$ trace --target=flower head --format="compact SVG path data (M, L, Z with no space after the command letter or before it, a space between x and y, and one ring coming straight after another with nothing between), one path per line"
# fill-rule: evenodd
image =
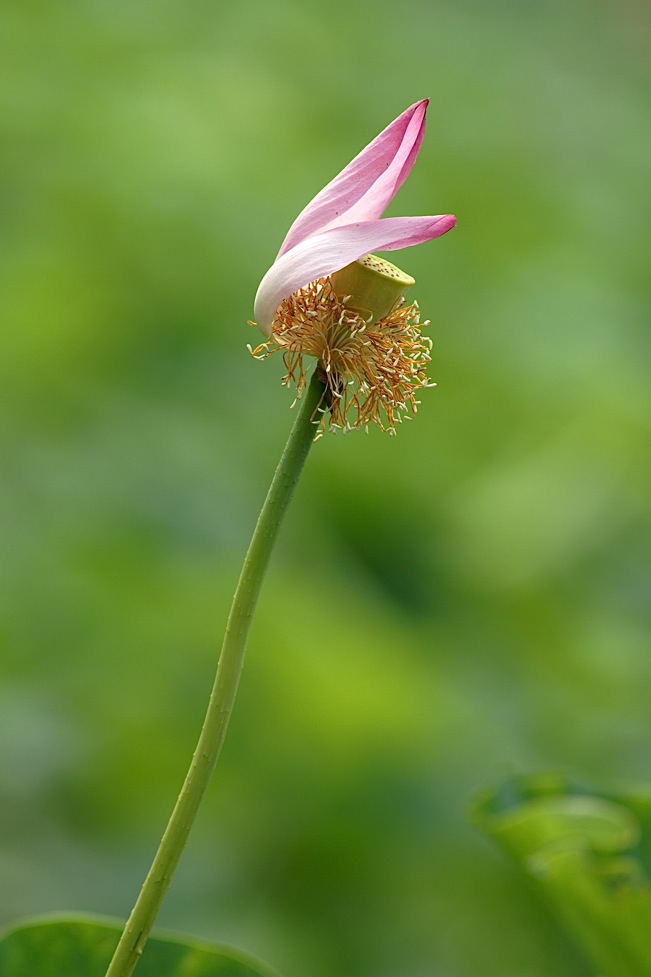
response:
M416 410L415 390L430 385L422 369L429 360L430 341L421 336L417 305L403 306L404 294L415 281L388 262L374 256L373 251L391 251L428 241L449 231L457 221L453 216L380 218L411 170L423 140L427 100L420 101L402 113L308 204L290 228L275 261L260 283L255 301L255 321L268 340L253 352L262 358L281 349L288 370L285 382L296 381L299 395L305 383L303 355L316 357L326 378L331 424L347 428L367 425L370 420L393 432L405 409L412 413Z

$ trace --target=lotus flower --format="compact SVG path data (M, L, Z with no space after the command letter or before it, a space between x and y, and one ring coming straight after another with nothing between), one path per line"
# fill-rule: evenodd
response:
M423 140L428 100L421 100L402 113L308 204L291 226L276 259L260 283L255 302L256 323L268 340L252 352L261 359L281 350L287 370L284 383L295 382L300 396L306 381L303 356L316 357L325 380L329 427L339 428L368 427L369 420L392 433L406 409L415 414L417 389L432 385L423 371L430 358L431 341L421 335L417 304L404 306L404 294L415 281L372 251L391 251L426 242L447 232L457 223L452 215L380 219L382 214L410 173Z
M413 104L385 129L336 177L311 201L292 224L275 261L260 283L255 300L254 312L257 325L266 336L270 336L274 316L282 301L312 281L322 278L375 251L391 251L426 242L447 232L456 224L456 218L451 215L379 219L410 173L423 140L428 99Z

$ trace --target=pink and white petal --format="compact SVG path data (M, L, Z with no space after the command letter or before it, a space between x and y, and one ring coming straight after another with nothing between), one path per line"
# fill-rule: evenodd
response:
M348 166L311 200L291 226L277 256L283 255L308 237L332 227L379 218L410 173L423 140L428 100L422 100L408 108L355 157Z
M257 326L269 338L274 316L282 301L310 282L333 273L348 264L372 252L396 250L425 242L444 234L456 224L456 218L451 215L393 218L362 222L333 228L308 238L278 259L262 279L256 295L254 310Z

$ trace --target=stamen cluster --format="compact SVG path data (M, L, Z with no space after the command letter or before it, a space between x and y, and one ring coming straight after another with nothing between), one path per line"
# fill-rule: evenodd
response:
M431 339L422 335L417 304L403 305L372 325L362 310L356 310L346 304L351 296L336 296L329 278L322 278L305 286L283 301L274 318L270 340L251 351L256 358L264 359L280 351L287 371L283 379L285 386L295 385L299 398L307 383L305 356L317 358L325 386L324 401L321 408L320 434L326 429L347 431L358 428L368 430L369 423L375 423L384 431L396 434L396 424L415 415L419 402L415 396L421 388L435 386L426 376L425 369L431 358Z

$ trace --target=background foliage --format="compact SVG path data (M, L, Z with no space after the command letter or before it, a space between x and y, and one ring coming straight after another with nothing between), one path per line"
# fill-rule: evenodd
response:
M524 880L465 820L469 798L507 769L557 768L596 782L649 780L651 401L649 378L649 7L633 0L415 2L268 2L7 0L0 11L1 125L0 544L0 918L74 908L124 916L135 896L197 736L224 618L249 533L291 420L279 362L255 363L246 352L253 295L291 220L313 194L392 118L419 97L432 96L428 135L417 166L390 214L457 213L460 227L446 238L402 255L435 338L435 389L396 440L373 434L324 439L313 452L262 599L232 730L213 788L162 915L161 924L242 946L292 976L582 977L591 971Z

